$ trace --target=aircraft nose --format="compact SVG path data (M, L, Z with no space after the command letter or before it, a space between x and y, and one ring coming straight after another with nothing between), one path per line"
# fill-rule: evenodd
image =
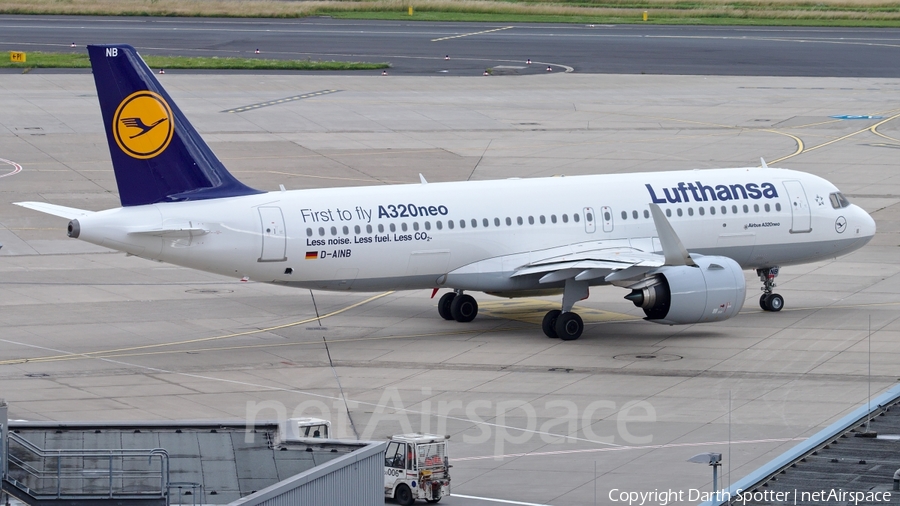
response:
M858 237L867 239L867 240L873 237L876 231L876 224L873 218L866 212L862 209L857 207L857 212L853 223L855 229L854 231Z

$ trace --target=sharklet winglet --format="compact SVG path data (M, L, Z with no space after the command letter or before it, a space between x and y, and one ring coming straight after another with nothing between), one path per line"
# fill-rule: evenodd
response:
M665 216L658 204L651 203L649 205L665 259L665 265L674 266L697 266L688 253L680 239Z

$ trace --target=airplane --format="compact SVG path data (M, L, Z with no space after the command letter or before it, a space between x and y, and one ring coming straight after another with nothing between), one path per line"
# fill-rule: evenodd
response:
M449 289L438 301L438 314L448 321L471 322L478 314L478 303L468 292L481 292L500 297L562 295L561 307L544 315L542 329L548 337L577 340L584 330L583 320L573 309L575 303L588 297L590 286L611 285L629 290L625 298L642 309L648 321L664 324L688 324L726 320L739 313L747 296L743 269L754 269L763 284L759 307L774 312L782 309L785 299L774 291L778 267L828 259L854 251L869 242L876 230L875 221L824 178L797 171L763 167L437 183L428 183L424 177L414 184L263 192L244 185L228 172L169 96L133 47L120 44L87 46L92 67L122 207L95 212L39 202L21 202L17 205L69 219L68 236L135 256L234 277L301 288L342 291L372 291L412 289Z

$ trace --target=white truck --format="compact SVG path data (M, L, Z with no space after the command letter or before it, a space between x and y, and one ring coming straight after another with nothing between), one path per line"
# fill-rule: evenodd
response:
M330 434L331 422L323 419L307 417L301 418L291 418L284 421L279 424L279 433L278 438L280 442L302 442L306 439L313 438L330 439Z
M404 506L412 505L418 499L423 499L430 503L438 503L442 497L450 495L450 483L448 447L449 436L413 433L392 436L385 453L385 497L393 500L397 503Z

